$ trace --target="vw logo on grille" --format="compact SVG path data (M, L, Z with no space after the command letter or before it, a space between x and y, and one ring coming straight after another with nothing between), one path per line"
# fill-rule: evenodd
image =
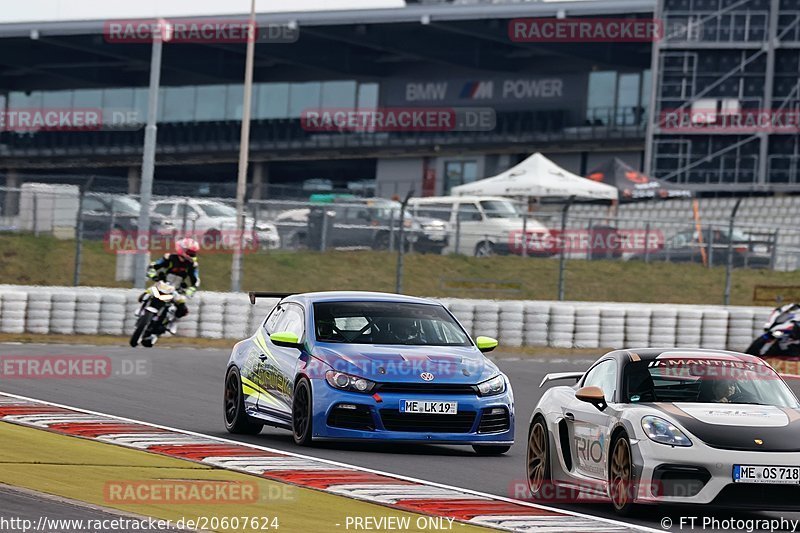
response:
M434 375L433 374L428 372L423 372L425 373L421 373L420 376L424 381L431 381L434 379Z

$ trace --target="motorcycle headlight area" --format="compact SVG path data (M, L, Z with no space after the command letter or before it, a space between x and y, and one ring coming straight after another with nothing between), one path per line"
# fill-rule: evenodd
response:
M653 441L661 444L680 447L688 447L692 446L692 441L678 428L670 422L660 417L650 415L642 418L641 424L644 431L648 438Z
M326 372L325 377L328 384L337 389L355 392L369 393L375 386L375 383L367 379L340 372L330 370Z

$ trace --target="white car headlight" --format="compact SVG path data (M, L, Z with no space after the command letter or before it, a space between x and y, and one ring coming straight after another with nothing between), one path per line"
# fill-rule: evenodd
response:
M367 379L331 370L326 372L325 378L328 384L337 389L358 392L368 393L374 388L375 383Z
M480 396L490 396L500 394L505 391L505 380L502 374L494 377L477 385Z
M672 446L687 447L692 446L692 441L679 429L675 425L659 417L650 415L642 418L641 424L644 431L648 438L653 441L658 443Z

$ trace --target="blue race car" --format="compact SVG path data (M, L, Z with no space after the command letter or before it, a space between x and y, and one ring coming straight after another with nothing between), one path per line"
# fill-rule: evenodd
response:
M367 440L472 445L478 454L503 454L514 444L514 405L509 380L483 353L495 349L497 341L487 337L472 339L444 306L431 300L392 294L361 292L321 292L284 296L252 336L234 345L225 376L225 425L230 433L258 434L265 424L291 430L297 445L310 445L313 440ZM249 293L252 302L268 293Z

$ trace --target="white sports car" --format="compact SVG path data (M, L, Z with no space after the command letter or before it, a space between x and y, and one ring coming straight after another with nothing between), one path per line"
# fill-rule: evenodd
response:
M528 486L535 499L552 500L560 498L609 500L617 512L624 515L637 503L682 503L783 510L800 510L800 403L781 377L759 357L730 352L680 348L666 349L616 350L601 357L587 372L548 374L541 385L556 379L575 379L575 386L557 386L545 391L530 420L527 459Z

